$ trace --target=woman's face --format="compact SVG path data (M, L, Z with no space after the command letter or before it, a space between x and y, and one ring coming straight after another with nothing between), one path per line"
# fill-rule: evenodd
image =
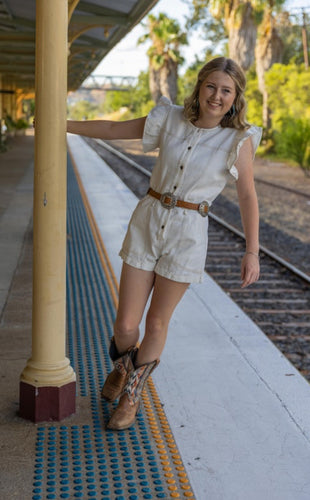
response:
M230 76L226 73L221 71L213 71L202 83L199 92L199 98L200 112L199 119L211 119L220 123L225 114L229 111L233 104L236 96L236 87L234 82Z

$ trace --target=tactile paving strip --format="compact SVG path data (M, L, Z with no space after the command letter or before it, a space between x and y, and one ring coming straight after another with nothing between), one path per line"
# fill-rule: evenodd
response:
M149 380L143 393L141 408L135 425L125 431L114 432L104 429L116 403L111 404L100 398L100 390L106 375L111 369L111 362L108 354L109 342L112 335L117 299L117 284L83 189L69 159L68 164L68 249L67 282L68 353L73 367L77 375L77 414L64 422L37 426L37 432L32 500L90 498L105 500L133 500L169 498L195 498L161 403L151 378Z

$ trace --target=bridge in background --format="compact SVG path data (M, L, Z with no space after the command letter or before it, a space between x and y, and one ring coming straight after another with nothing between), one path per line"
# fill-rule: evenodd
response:
M90 75L83 83L81 87L77 90L82 91L100 90L104 91L127 91L137 83L139 77L131 76L121 76L99 75Z

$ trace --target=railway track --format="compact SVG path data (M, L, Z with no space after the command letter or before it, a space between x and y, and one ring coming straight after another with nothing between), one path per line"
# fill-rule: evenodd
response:
M257 178L255 180L256 185L258 183L268 186L298 195L307 199L309 199L309 194L300 190L277 184L274 183L269 181Z
M240 231L223 220L211 213L209 219L209 239L206 269L208 273L258 326L303 375L310 382L310 278L307 274L293 266L265 247L260 248L261 262L261 277L258 283L245 289L240 289L240 266L241 258L244 252L244 236ZM99 140L85 139L108 163L138 198L144 196L148 188L150 173L155 160L154 157L139 157L139 163L113 147L109 144Z

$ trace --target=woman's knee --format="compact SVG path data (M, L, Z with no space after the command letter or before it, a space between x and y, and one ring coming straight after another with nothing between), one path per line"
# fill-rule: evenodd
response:
M151 335L154 336L159 336L163 334L166 330L167 326L165 322L161 316L153 313L152 312L148 312L146 319L146 333Z
M138 330L139 326L135 321L130 319L131 318L116 318L116 320L114 324L114 333L117 337L121 337L123 338L127 337L131 337L134 335L138 335Z

